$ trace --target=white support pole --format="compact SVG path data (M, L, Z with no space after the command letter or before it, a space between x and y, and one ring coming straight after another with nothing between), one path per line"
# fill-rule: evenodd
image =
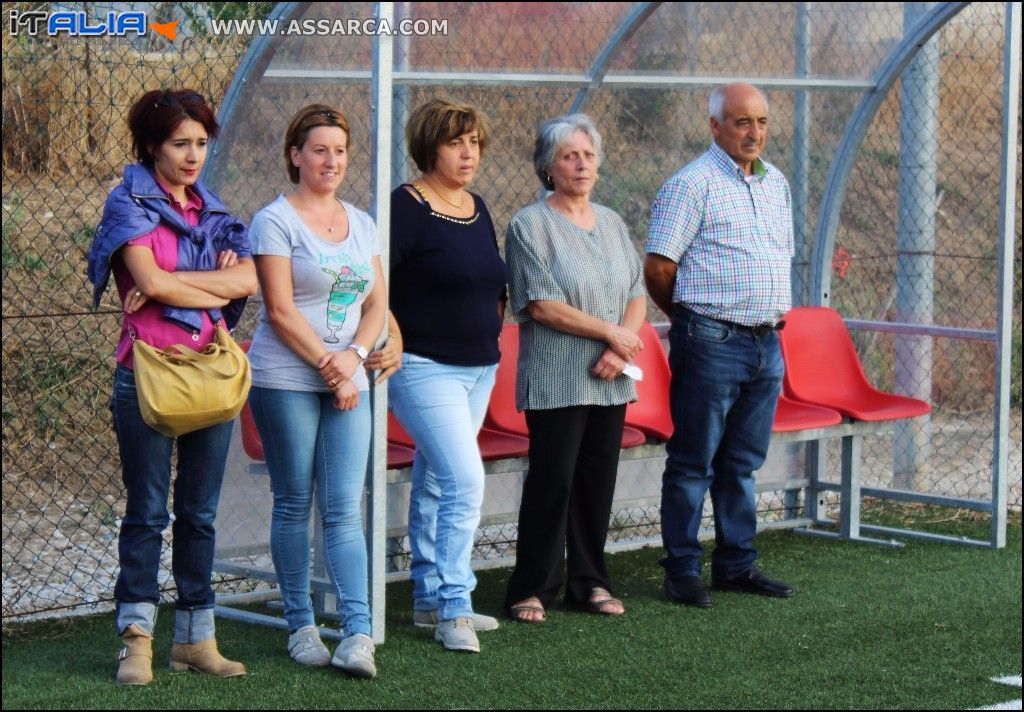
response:
M1017 174L1019 82L1021 75L1021 2L1007 2L1005 15L1004 84L1001 160L999 282L997 323L998 341L996 360L996 400L992 471L992 496L991 545L998 548L1006 547L1008 449L1010 445L1009 431L1012 339L1014 296L1015 224Z
M392 172L391 157L392 142L393 36L380 34L373 39L372 74L372 183L371 210L381 238L381 260L385 276L389 272L390 197ZM370 461L370 484L368 502L369 533L368 542L370 609L373 641L378 644L383 643L385 638L385 573L387 530L386 516L387 418L387 382L378 386L372 386L373 422L373 437ZM375 14L378 24L386 22L393 27L394 6L392 2L381 2L376 5Z
M809 152L811 112L810 107L810 93L804 89L794 92L794 100L792 164L790 179L792 190L792 210L795 250L795 255L792 261L792 305L797 306L807 304L809 279L808 204L810 167ZM811 30L809 2L798 2L794 35L796 76L803 78L811 75ZM805 472L813 484L805 490L805 511L816 512L817 455L818 445L810 443L800 444L795 443L785 446L789 462L786 469L794 470L801 450L806 453ZM798 491L787 491L784 500L787 517L798 517Z

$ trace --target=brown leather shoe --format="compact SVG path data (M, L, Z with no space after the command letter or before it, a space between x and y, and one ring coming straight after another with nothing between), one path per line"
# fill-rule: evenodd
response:
M171 670L179 672L189 670L200 672L220 677L229 677L245 675L246 669L242 663L228 660L219 653L215 638L191 644L182 644L176 643L172 646L170 665Z
M152 637L136 624L131 624L121 634L123 645L118 654L120 662L115 681L120 685L147 685L153 680L152 663Z

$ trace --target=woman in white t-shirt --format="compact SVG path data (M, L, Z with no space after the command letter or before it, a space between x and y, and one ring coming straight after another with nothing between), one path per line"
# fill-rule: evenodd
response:
M303 665L334 665L357 677L373 677L376 673L368 603L367 554L361 517L361 505L371 434L371 413L367 396L368 382L363 363L383 330L387 299L376 228L369 215L334 196L347 171L349 126L344 114L330 107L316 104L302 108L293 118L285 135L284 158L295 191L274 201L255 215L250 232L263 299L260 320L249 354L254 372L250 403L264 449L274 496L270 545L290 633L287 647L292 658ZM309 526L314 488L323 526L326 564L338 596L338 607L345 636L332 657L321 641L314 620L309 591Z

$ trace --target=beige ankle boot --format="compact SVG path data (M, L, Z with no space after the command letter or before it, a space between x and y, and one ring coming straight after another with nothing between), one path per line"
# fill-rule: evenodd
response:
M152 663L152 636L148 635L141 627L135 624L130 624L121 635L123 645L118 656L120 663L116 678L117 683L121 685L147 685L153 680Z
M220 677L232 677L246 674L246 669L242 663L231 661L223 657L218 651L215 639L210 639L193 644L174 643L171 652L170 668L177 672L192 670Z

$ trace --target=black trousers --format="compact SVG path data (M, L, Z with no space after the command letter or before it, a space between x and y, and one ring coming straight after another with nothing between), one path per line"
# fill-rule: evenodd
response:
M605 564L604 551L615 484L626 406L579 406L547 410L527 410L526 417L530 435L529 467L520 504L516 565L509 582L505 607L535 595L547 608L557 595L561 586L563 565L567 562L566 602L571 605L585 602L597 585L611 591L611 581Z

